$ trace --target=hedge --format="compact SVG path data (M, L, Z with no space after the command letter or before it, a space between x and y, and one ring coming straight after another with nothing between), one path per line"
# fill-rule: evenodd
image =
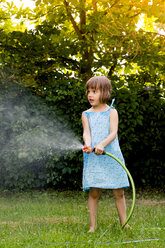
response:
M0 81L0 127L1 135L0 144L1 148L0 159L0 189L17 189L19 190L32 189L58 188L63 189L81 189L81 183L83 162L81 150L71 151L63 150L62 147L69 147L75 139L82 143L82 135L81 114L85 109L90 108L85 96L85 87L83 82L77 79L68 77L68 75L62 75L57 79L50 79L42 89L44 93L41 98L32 90L28 90L13 83L6 87ZM159 82L150 83L149 86L144 82L140 82L138 77L128 76L122 79L115 76L112 79L113 90L111 99L115 97L115 106L119 113L119 140L126 164L134 179L137 187L164 187L165 175L165 166L163 153L164 129L164 116L165 102L163 96L163 88ZM53 145L53 140L58 141L60 148ZM67 136L66 133L71 131L71 136Z

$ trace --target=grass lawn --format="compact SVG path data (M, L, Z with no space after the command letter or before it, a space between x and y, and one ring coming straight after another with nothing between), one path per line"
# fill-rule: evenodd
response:
M99 202L98 223L98 230L94 233L87 233L89 227L89 223L87 205L88 194L83 192L68 191L62 192L53 191L49 192L35 192L15 193L7 192L0 193L0 247L10 248L29 247L51 247L83 247L88 248L99 247L151 247L149 248L165 247L165 202L164 193L159 191L146 192L142 191L137 192L137 197L135 210L133 215L129 222L132 228L128 230L121 230L119 223L114 201L111 191L104 191ZM126 189L126 197L128 212L131 205L131 192Z

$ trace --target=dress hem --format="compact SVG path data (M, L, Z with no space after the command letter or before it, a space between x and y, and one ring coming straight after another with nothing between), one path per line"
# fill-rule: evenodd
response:
M94 188L103 189L108 189L106 190L111 189L119 189L123 188L123 189L131 187L129 186L124 186L122 187L89 187L83 188L84 193L85 192L90 190L90 188Z

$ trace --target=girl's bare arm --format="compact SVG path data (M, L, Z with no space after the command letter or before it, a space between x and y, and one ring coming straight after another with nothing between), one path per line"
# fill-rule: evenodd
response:
M92 151L91 144L91 135L89 123L88 119L84 113L83 112L82 117L83 133L83 140L85 144L86 148L87 147L89 148L84 151L88 153Z

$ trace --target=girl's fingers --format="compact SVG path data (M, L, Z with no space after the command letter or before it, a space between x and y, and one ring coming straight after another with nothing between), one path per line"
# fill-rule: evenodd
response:
M89 153L93 152L93 148L91 147L89 147L85 146L82 150L84 151L82 152ZM95 146L95 151L94 151L96 155L100 155L103 154L103 150L96 147Z
M97 155L101 155L103 152L103 150L96 148L95 151L96 156Z
M88 153L90 153L94 150L90 147L85 146L84 148L83 146L83 150L82 148L83 152Z
M95 148L95 153L96 155L100 155L103 154L104 148L102 145L103 144L98 144Z

